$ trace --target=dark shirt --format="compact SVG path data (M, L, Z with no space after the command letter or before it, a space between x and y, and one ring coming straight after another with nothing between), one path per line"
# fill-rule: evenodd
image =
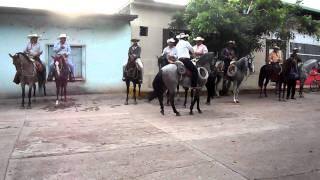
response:
M235 57L236 59L235 51L232 49L228 48L224 48L222 51L221 56L222 54L222 59L224 60L228 60L230 61L234 59Z
M291 54L290 58L291 58L297 62L298 63L302 62L301 58L297 55L299 54L294 53L292 54Z
M128 54L129 58L131 56L133 56L134 59L140 58L141 56L141 47L138 45L132 45L129 49Z

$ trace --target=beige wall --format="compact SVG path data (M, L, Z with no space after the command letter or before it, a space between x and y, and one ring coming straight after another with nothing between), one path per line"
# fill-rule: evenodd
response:
M142 48L142 53L141 55L145 70L144 75L144 83L142 87L144 90L148 89L152 87L152 81L155 75L158 71L158 68L156 56L160 56L162 52L163 30L164 28L168 28L168 24L171 20L172 16L177 10L160 7L156 7L139 5L131 4L131 14L139 15L137 19L131 22L132 33L132 37L137 37L141 39L140 44ZM140 26L144 26L148 27L148 36L139 36Z

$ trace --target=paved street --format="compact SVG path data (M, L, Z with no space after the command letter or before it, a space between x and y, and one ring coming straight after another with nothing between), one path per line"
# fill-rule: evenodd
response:
M270 179L281 180L320 180L320 93L306 94L304 99L291 100L287 102L278 102L275 97L259 99L257 94L240 95L240 104L232 104L232 97L224 97L212 100L212 105L208 106L202 103L203 114L188 115L188 109L181 108L182 98L177 104L182 116L176 117L169 106L165 107L165 116L160 115L157 100L150 103L140 99L137 106L130 101L128 106L123 105L124 99L122 95L82 95L69 97L68 102L61 104L58 108L54 107L54 97L38 98L31 110L19 109L20 99L1 99L0 104L0 179L13 180L45 179L54 180L58 179L73 180L104 179L168 179L191 180L199 179L214 180Z

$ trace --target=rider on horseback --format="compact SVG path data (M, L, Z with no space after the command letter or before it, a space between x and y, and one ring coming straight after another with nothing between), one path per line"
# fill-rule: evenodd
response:
M172 38L168 39L167 42L168 46L163 49L163 50L162 56L165 56L167 59L169 64L175 63L175 62L177 58L177 50L174 43L175 43L175 40Z
M237 57L236 58L235 47L235 41L228 41L227 43L227 47L223 49L221 55L222 55L222 59L224 62L224 75L226 76L228 68L229 68L230 64L232 61L236 61Z
M184 33L180 33L176 38L180 40L179 41L176 46L177 50L177 54L178 58L182 63L183 61L184 66L191 71L192 75L191 80L191 86L192 88L196 88L197 87L198 75L198 71L196 67L192 62L190 59L190 51L193 55L194 54L194 50L190 43L187 41L188 35Z
M202 37L198 37L194 39L193 39L196 43L195 47L194 45L193 47L195 55L195 58L198 59L203 55L207 53L208 53L208 51L207 46L203 44L204 39Z
M54 45L53 50L56 54L56 56L62 56L66 62L68 64L70 73L69 75L69 79L70 81L74 81L74 76L73 63L72 65L70 54L71 56L71 49L70 45L66 42L67 35L65 34L60 34L59 38L59 42L58 42ZM52 80L53 76L54 68L54 62L52 62L50 66L49 74L48 77L48 81Z
M42 64L43 64L40 59L40 56L43 52L41 48L39 41L38 43L38 38L41 37L37 34L31 34L27 37L31 39L30 40L27 45L25 49L24 48L24 53L28 56L31 61L36 61ZM19 84L20 82L19 76L17 71L13 81L14 83Z
M275 45L273 48L273 50L269 55L269 64L271 64L272 68L275 72L279 72L281 71L280 62L281 64L283 60L282 57L280 50L280 48L279 47Z
M141 59L141 48L138 44L138 43L140 40L136 38L132 38L134 39L131 39L132 45L129 49L128 54L129 59L127 60L134 60L136 63L139 69L139 74L140 72L139 79L139 83L142 84L143 82L143 65ZM126 63L123 67L123 76L122 80L124 81L126 80L125 78L126 68L127 64Z

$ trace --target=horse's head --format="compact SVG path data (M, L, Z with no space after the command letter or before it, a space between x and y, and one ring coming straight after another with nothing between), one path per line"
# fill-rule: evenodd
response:
M200 67L205 67L210 73L212 66L213 68L218 58L217 54L215 57L215 53L211 52L210 52L208 53L207 53L200 57L198 61L197 62L197 66Z
M254 61L254 57L251 53L247 56L248 62L248 66L250 73L254 73L255 71Z
M65 76L67 76L69 69L68 71L68 67L65 59L63 56L56 55L58 56L52 56L54 65L55 73L56 76L60 76L62 72L65 72L63 73L67 75Z
M21 64L19 59L19 55L17 52L15 55L11 55L9 52L9 56L12 58L13 64L16 68L18 71L20 68Z

